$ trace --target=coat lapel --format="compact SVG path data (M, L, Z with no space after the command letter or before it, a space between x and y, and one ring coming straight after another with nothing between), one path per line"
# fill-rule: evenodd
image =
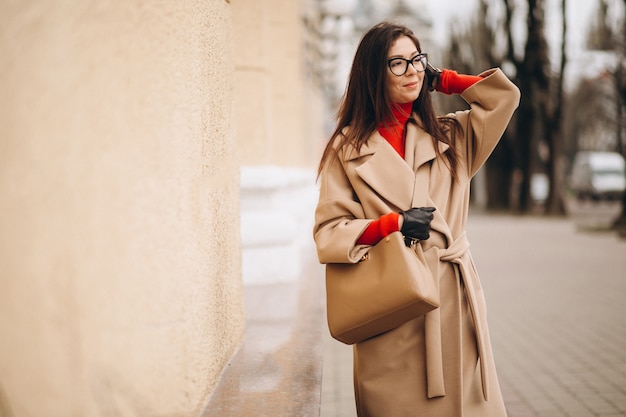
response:
M358 176L370 186L378 194L401 210L405 210L414 207L433 205L429 198L430 162L437 156L431 136L413 123L408 123L407 130L404 161L400 156L386 140L377 132L373 134L359 152L354 151L347 154L346 160L356 164L355 170ZM448 145L439 142L440 151L443 152L448 149ZM364 162L359 161L364 158Z
M436 181L436 178L431 171L432 162L436 157L435 147L432 137L423 130L413 124L409 124L407 128L406 153L407 157L405 158L413 167L415 171L415 178L412 207L423 207L427 206L436 207L435 203L431 198L430 188L438 185L435 183L431 184L431 181ZM451 239L451 231L441 211L434 211L434 218L430 226L445 235L447 239ZM438 142L439 150L442 155L450 146L442 142Z
M424 164L432 160L436 157L436 154L432 137L425 131L413 123L412 123L408 123L405 148L405 159L415 172ZM438 142L439 150L442 153L446 151L450 146L442 142ZM418 121L417 123L422 123Z
M359 158L370 156L362 163L358 164L355 168L356 174L371 187L375 192L400 209L405 210L411 207L412 195L414 187L415 175L411 168L379 133L375 132L369 139L367 144L362 147L360 152L355 154L349 159L355 161Z
M413 187L412 207L421 207L426 206L428 202L430 170L430 164L426 164L435 158L435 153L431 137L423 130L418 128L412 123L407 124L405 151L405 159L412 168L415 173L415 179Z

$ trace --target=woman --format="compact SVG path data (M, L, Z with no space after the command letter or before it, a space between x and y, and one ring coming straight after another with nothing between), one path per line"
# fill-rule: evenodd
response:
M399 230L409 239L417 240L439 285L441 307L388 332L354 345L354 377L357 412L360 417L416 417L507 416L498 383L488 334L483 293L469 251L465 232L469 205L470 179L483 164L498 142L519 102L519 91L499 69L492 69L477 76L461 75L449 70L440 71L430 67L413 32L399 24L383 21L364 34L356 52L347 89L338 113L338 123L320 161L320 194L315 216L314 236L320 263L355 263L384 236ZM446 94L460 94L472 108L440 118L435 116L431 100L431 88Z

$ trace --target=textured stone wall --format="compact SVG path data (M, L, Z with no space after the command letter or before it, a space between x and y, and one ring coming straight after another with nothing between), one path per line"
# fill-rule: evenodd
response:
M233 74L232 5L223 0L129 1L70 0L44 1L26 0L0 2L0 416L197 416L217 381L221 370L240 342L243 330L239 236L239 166L233 116Z
M322 145L326 140L321 121L322 115L322 97L318 87L304 75L307 71L303 67L303 45L304 29L301 17L302 1L288 0L239 0L233 3L233 34L235 46L234 60L236 65L234 91L235 105L236 135L243 165L269 165L311 167L316 166Z

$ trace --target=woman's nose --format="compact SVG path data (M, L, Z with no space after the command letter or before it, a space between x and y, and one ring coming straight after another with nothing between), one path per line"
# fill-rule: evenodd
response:
M413 75L413 74L418 72L416 68L414 66L413 62L410 62L407 69L406 74Z

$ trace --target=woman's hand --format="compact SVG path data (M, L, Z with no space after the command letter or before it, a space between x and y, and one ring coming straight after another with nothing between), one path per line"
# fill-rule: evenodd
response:
M434 216L433 213L436 209L433 207L420 207L418 208L412 208L406 211L401 212L398 221L401 233L406 237L421 240L426 240L430 237L429 233L431 228L430 224Z
M429 62L427 65L426 71L428 90L432 92L435 90L439 83L442 71L441 69L433 67Z

